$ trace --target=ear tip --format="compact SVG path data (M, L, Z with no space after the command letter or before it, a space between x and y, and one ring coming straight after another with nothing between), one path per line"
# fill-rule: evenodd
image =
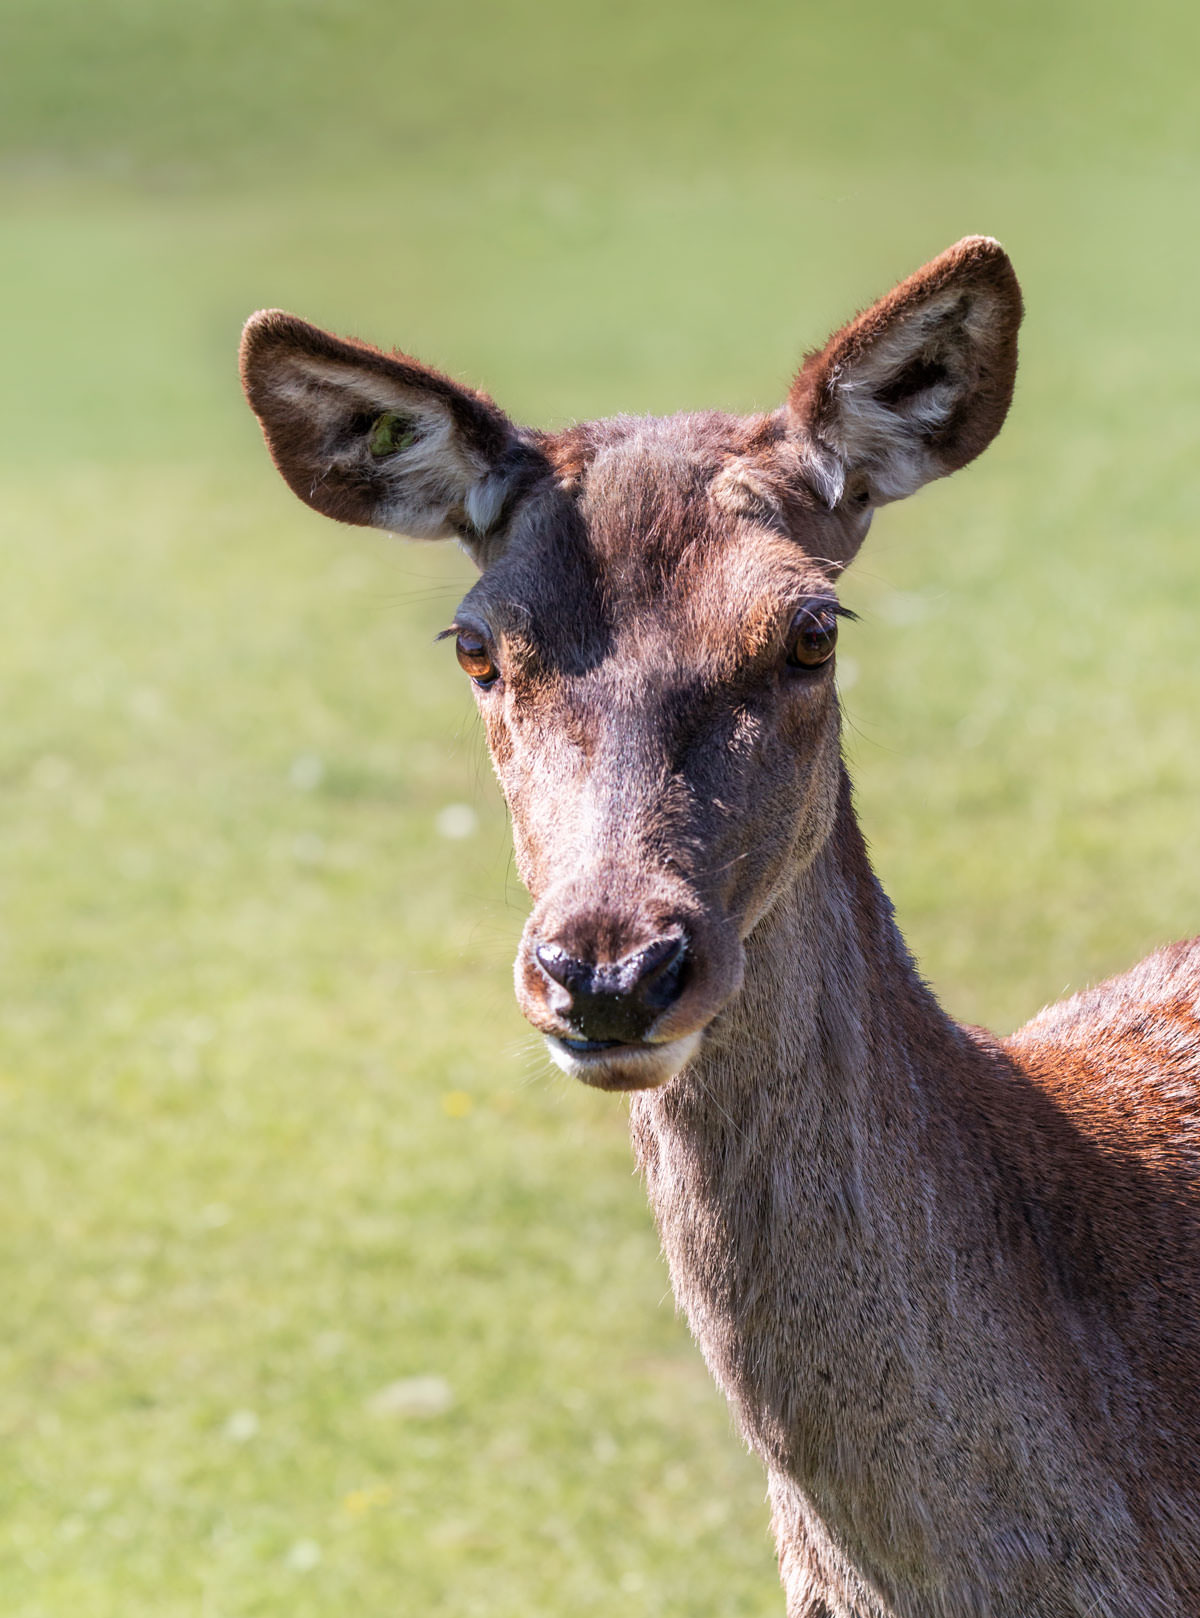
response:
M1007 253L998 239L986 234L973 233L962 237L949 251L972 256L998 258L1007 258Z
M948 269L958 273L975 273L1019 295L1019 284L1009 255L998 239L982 234L965 236L940 256Z
M240 342L240 350L243 360L273 344L281 342L295 342L297 337L312 333L316 329L298 317L282 309L269 308L259 310L250 315L244 324Z
M270 386L272 377L278 377L280 367L307 359L359 360L372 352L367 345L339 338L283 309L270 308L257 311L245 322L239 346L239 371L244 389L256 411L261 401L261 390Z
M263 309L255 312L245 321L239 344L239 370L245 390L251 394L253 378L263 357L269 350L292 337L292 329L297 319L281 309Z

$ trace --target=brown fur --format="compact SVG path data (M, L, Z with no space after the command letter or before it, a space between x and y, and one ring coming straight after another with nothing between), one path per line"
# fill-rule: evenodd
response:
M491 402L404 358L344 343L276 313L251 321L243 351L245 383L282 472L302 499L342 519L460 534L483 571L459 609L457 627L490 647L499 676L478 693L490 747L512 814L520 870L535 900L516 966L517 997L561 1064L587 1083L632 1091L632 1131L679 1304L767 1473L789 1618L1157 1618L1200 1612L1200 1310L1200 942L1163 951L1126 975L1045 1012L1005 1043L950 1021L916 973L868 863L842 765L833 668L788 662L796 610L829 602L878 505L969 462L999 429L1011 398L1021 306L1015 275L996 243L970 237L904 283L806 361L782 410L754 417L617 418L549 436L515 429ZM645 1036L588 1046L577 1038L575 990L548 972L545 950L615 981L659 941L685 940L678 975ZM407 411L413 442L383 456L368 448L379 411Z

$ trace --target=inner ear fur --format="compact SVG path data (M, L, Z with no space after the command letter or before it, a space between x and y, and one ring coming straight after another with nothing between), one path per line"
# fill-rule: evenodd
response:
M964 467L990 443L1005 419L1013 394L1022 303L1018 281L1004 249L991 238L976 236L959 241L833 335L823 349L807 357L790 390L787 409L791 430L803 444L810 482L829 508L845 499L873 505L909 495L925 483Z
M252 316L245 327L240 353L242 383L281 475L299 498L322 514L347 523L390 529L417 538L484 535L499 521L523 453L511 422L489 398L398 352L388 354L359 341L338 338L283 311L267 310Z

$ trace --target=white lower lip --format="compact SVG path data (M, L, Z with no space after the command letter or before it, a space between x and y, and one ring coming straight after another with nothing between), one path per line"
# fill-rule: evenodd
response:
M675 1040L652 1044L620 1046L598 1051L576 1052L555 1036L545 1035L550 1058L569 1076L593 1085L626 1089L659 1087L676 1075L696 1053L703 1035L698 1031ZM605 1074L611 1074L618 1082L612 1086L605 1086Z

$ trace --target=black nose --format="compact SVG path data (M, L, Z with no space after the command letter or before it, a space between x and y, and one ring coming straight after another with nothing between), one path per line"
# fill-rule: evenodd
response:
M627 1043L640 1040L659 1016L681 996L686 977L687 961L686 938L674 933L654 940L614 962L591 962L574 958L553 941L537 945L533 954L544 972L565 994L552 993L551 1005L584 1040Z

